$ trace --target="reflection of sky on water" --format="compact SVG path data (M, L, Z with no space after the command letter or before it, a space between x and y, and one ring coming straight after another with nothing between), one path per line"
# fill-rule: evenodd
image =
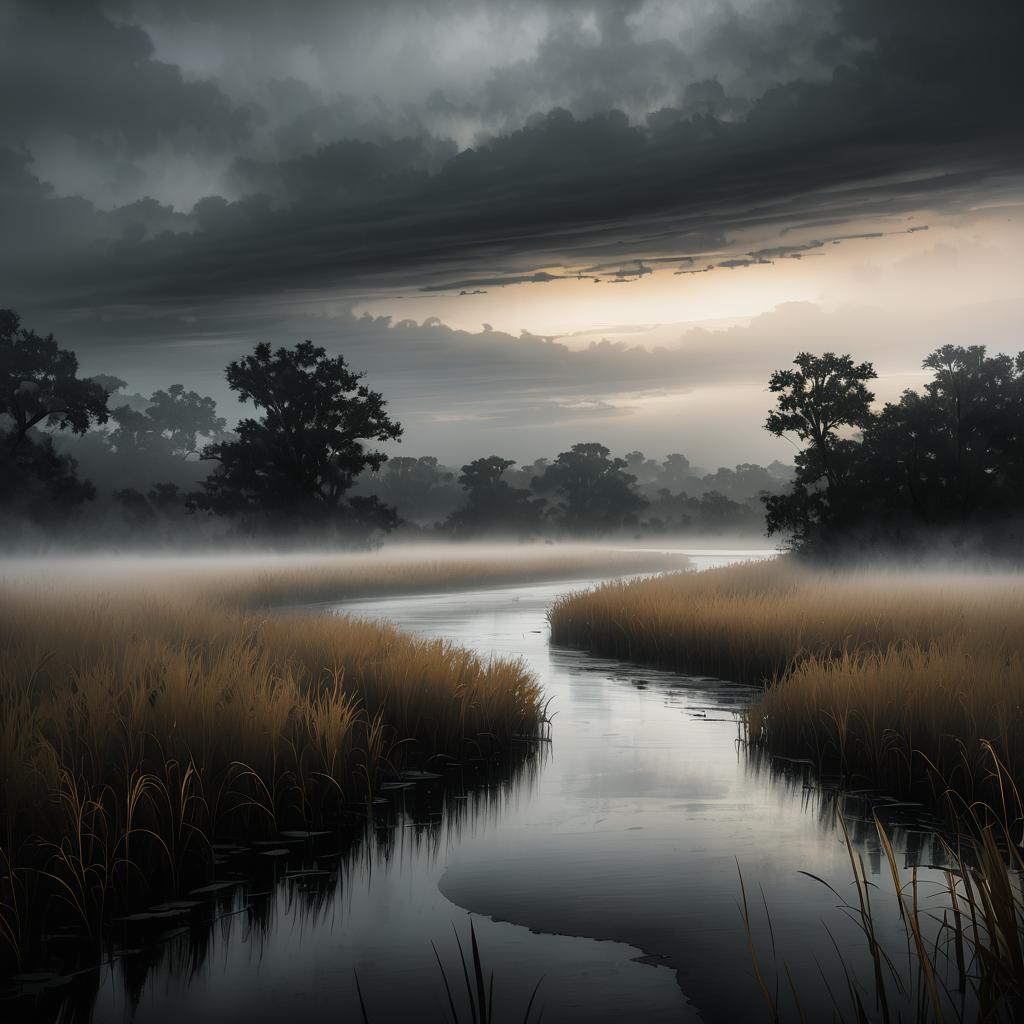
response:
M809 871L850 892L849 856L831 826L831 798L807 784L800 765L785 774L765 769L742 748L732 711L750 699L749 687L625 666L548 645L545 611L553 598L574 585L564 583L364 601L345 606L350 613L385 618L422 635L442 636L486 654L525 657L551 697L552 741L521 785L463 794L458 822L450 814L457 801L438 797L436 809L395 819L386 844L364 846L329 884L335 898L312 900L295 889L301 882L263 886L265 898L237 897L233 911L206 937L205 959L192 970L166 963L151 970L136 1004L138 1021L337 1020L354 1010L353 969L357 970L373 1019L442 1019L442 988L430 943L449 961L456 955L452 921L465 933L470 910L506 1016L521 1012L539 977L546 1020L696 1020L735 1020L762 1013L738 907L738 860L758 919L755 938L770 964L770 943L760 899L764 887L781 961L799 978L806 1003L825 1007L816 961L834 968L823 919L862 974L869 966L857 930L834 911L835 895L800 872ZM874 883L892 889L869 820L850 802L847 816ZM120 965L104 973L95 1020L123 1020L128 1006ZM912 861L938 859L920 833L896 833L901 854ZM897 935L896 905L878 896L882 924Z

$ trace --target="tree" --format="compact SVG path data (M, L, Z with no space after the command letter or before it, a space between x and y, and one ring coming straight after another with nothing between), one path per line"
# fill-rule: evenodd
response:
M667 489L681 489L686 486L693 476L693 472L690 461L686 456L679 453L672 453L667 455L662 464L658 479L659 487Z
M249 522L270 517L280 526L316 525L357 528L361 531L392 528L398 520L394 509L371 497L345 498L356 477L366 469L378 470L387 455L368 448L366 442L394 440L401 436L401 427L387 416L383 397L361 383L363 375L350 370L342 356L328 357L325 350L307 340L290 349L258 344L252 354L227 366L227 383L243 402L252 402L262 415L242 419L237 428L237 438L206 445L202 457L220 462L202 485L203 490L192 498L196 506L214 513L248 518Z
M734 500L740 500L758 495L764 492L772 493L781 490L780 481L765 468L757 464L741 463L732 468L719 467L715 473L704 475L702 482L708 492L717 492Z
M493 455L477 459L464 466L457 480L467 495L466 503L450 515L447 521L448 528L457 534L510 533L521 536L535 532L542 524L545 501L532 497L529 491L513 487L503 478L505 473L515 465L515 461Z
M839 429L843 427L864 428L870 421L873 396L865 384L878 376L870 363L855 364L849 356L827 352L820 357L803 351L793 360L797 370L778 370L769 379L769 391L778 395L777 407L766 419L766 429L777 436L792 433L813 448L817 456L813 466L820 469L829 486L835 486L842 474L842 461L838 456Z
M375 494L383 501L396 507L404 522L425 525L434 524L448 516L459 504L462 494L455 482L455 474L439 463L437 458L432 456L412 457L390 457L378 473L365 473L356 484L356 490L363 495Z
M841 428L866 428L872 421L871 404L875 397L865 384L878 376L870 363L855 364L850 356L827 352L820 357L803 351L794 360L795 369L778 370L770 376L769 390L778 396L776 409L766 418L765 429L779 437L791 432L806 445L795 457L796 472L791 490L783 494L764 494L768 534L788 534L796 547L810 547L821 534L837 526L836 519L850 516L849 490L846 486L860 445L840 435Z
M95 498L95 489L92 484L79 478L76 460L56 450L51 436L44 436L38 439L28 438L16 449L6 444L0 445L0 508L10 518L22 518L38 523L57 523L66 519L71 509Z
M961 531L977 519L1015 515L1024 493L1024 359L1004 355L988 356L984 346L965 347L946 345L930 354L922 365L935 373L922 394L908 389L896 403L888 403L865 431L859 479L864 493L872 495L872 515L903 527L954 528Z
M85 434L91 424L107 422L108 388L124 385L117 378L85 379L78 376L78 359L72 351L61 349L52 335L42 336L21 326L20 317L12 310L0 310L0 477L4 482L0 502L9 516L21 516L37 521L61 519L74 507L96 496L92 485L78 478L76 460L57 450L52 437L42 428Z
M627 471L635 477L637 482L642 485L653 483L660 477L661 466L656 460L647 458L642 451L636 450L625 453L624 458Z
M0 413L10 418L11 426L6 432L9 445L16 450L28 440L30 431L41 424L83 435L92 423L105 423L108 418L108 389L105 382L121 383L112 377L100 381L78 377L78 360L73 352L60 348L52 334L45 336L21 327L20 317L12 309L0 310Z
M635 525L638 513L647 502L632 489L637 479L626 471L626 460L610 457L610 450L598 443L577 443L568 452L562 452L532 483L537 493L553 493L558 496L557 513L561 526L575 533L605 532Z
M149 405L141 412L127 404L116 407L111 414L117 426L110 436L111 443L117 451L134 451L151 455L165 455L175 458L182 458L198 453L200 437L212 442L223 438L226 421L216 415L216 403L213 399L185 389L182 384L173 384L168 389L152 392Z
M799 380L773 375L788 405L768 419L768 430L800 429L807 446L797 454L794 484L787 493L766 498L769 532L789 532L797 549L828 555L854 548L911 551L933 541L1019 553L1024 547L1019 511L1024 503L1024 356L988 355L984 346L944 346L927 355L922 365L933 375L922 391L909 390L874 414L867 408L870 396L863 382L874 375L869 364L853 365L849 357L830 357L841 361L830 401L812 429L807 396L814 388L801 388ZM861 439L838 436L837 426L860 426Z

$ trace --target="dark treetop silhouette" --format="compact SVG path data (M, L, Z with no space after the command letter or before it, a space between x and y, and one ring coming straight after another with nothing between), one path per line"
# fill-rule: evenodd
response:
M768 532L788 534L798 549L823 556L852 548L913 549L941 538L956 548L1024 554L1021 508L1024 501L1024 354L987 356L985 346L945 346L930 354L922 363L935 374L922 393L907 389L898 400L872 412L865 382L876 376L870 363L855 365L848 356L800 354L796 370L773 374L771 389L779 395L778 410L769 416L766 427L774 433L792 432L807 445L796 457L797 476L790 492L766 497Z
M571 530L578 529L587 532L618 529L635 524L639 512L647 502L632 489L637 477L626 472L626 460L611 457L609 449L598 443L581 443L560 454L534 482L535 489L542 493L555 493L558 513L563 525Z
M532 496L529 490L512 486L503 476L514 465L516 461L493 456L477 459L463 467L457 481L466 493L466 502L449 517L446 525L456 534L476 534L491 532L518 535L537 534L543 523L545 502Z
M59 348L53 335L42 336L21 326L19 317L13 310L0 310L0 414L11 423L0 447L0 476L4 481L0 496L0 505L45 521L52 509L81 503L95 495L91 485L76 479L74 460L56 450L51 436L34 428L44 427L84 434L92 423L105 423L108 418L106 383L78 377L78 358L70 351ZM119 386L124 382L107 377L109 384Z
M402 430L386 413L382 396L368 389L340 356L331 357L310 342L274 351L265 343L226 369L229 386L259 410L229 434L213 400L176 384L146 395L125 393L125 382L109 374L80 379L74 354L20 326L17 315L4 313L3 388L0 433L6 469L0 501L6 544L97 541L143 543L222 542L232 534L290 543L298 535L363 543L400 525L406 536L595 536L626 532L760 533L764 521L758 495L786 487L789 467L745 464L706 474L676 452L660 462L636 450L617 460L600 443L579 443L550 461L543 457L525 466L495 453L465 464L458 475L432 456L387 458L370 442L397 440Z
M378 469L387 456L367 448L365 441L398 439L402 428L387 416L383 396L360 383L362 375L349 370L342 356L332 357L307 339L290 350L259 343L253 354L227 366L227 381L243 402L252 402L263 414L258 418L245 418L237 426L237 439L208 444L202 455L221 464L204 482L194 500L197 507L216 513L278 519L280 525L338 526L374 524L387 528L397 523L396 511L373 497L346 497L356 477L367 468Z

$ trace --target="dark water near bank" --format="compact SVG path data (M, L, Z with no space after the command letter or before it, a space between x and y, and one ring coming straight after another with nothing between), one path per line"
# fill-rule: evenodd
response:
M892 886L861 799L821 787L802 766L768 766L745 751L733 713L752 698L749 687L634 668L549 645L545 611L553 598L575 585L562 583L360 602L339 610L388 619L419 634L444 637L487 654L525 657L552 699L551 742L478 784L481 767L471 765L393 792L366 840L347 853L321 837L295 841L268 861L264 876L224 893L200 925L167 927L158 946L117 960L81 981L95 1021L183 1022L359 1020L353 970L357 970L371 1021L444 1020L443 990L431 942L451 971L458 969L453 924L465 941L473 920L487 969L494 968L498 1020L521 1020L530 992L543 976L538 1000L548 1021L664 1021L765 1019L739 911L738 861L757 920L755 939L774 981L761 889L770 909L779 959L799 981L809 1020L828 1006L817 963L835 980L838 964L822 921L866 977L868 964L858 932L835 911L836 896L800 871L821 875L841 892L850 891L849 857L833 826L832 807L841 800L872 880L887 892ZM927 830L896 826L893 836L904 864L936 859ZM880 920L897 935L897 914L879 893ZM722 560L708 553L698 565Z

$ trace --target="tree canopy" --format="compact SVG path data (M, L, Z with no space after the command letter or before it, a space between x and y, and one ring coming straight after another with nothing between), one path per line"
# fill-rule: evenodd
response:
M875 375L870 363L855 366L848 356L820 357L844 368L843 383L822 396L819 422L830 424L831 436L808 429L798 436L808 444L796 457L797 474L790 492L766 498L768 530L789 535L797 548L824 554L848 547L909 546L941 536L955 545L976 543L1003 548L1021 546L1019 513L1024 497L1024 356L988 355L984 346L946 346L928 354L922 365L933 374L922 391L906 390L898 400L872 411L864 382ZM778 389L789 408L768 418L768 430L791 423L794 388ZM836 425L858 426L860 435L841 439L835 432ZM822 448L832 461L829 470Z
M637 478L626 471L627 463L624 459L612 457L609 449L597 442L574 444L569 451L560 453L534 482L534 489L542 494L549 493L556 497L555 513L562 528L578 533L605 533L636 524L639 511L646 505L645 499L632 490Z
M43 336L22 327L19 316L12 310L0 310L0 412L11 419L11 425L7 432L9 442L16 446L24 442L32 429L41 424L82 434L94 423L106 423L108 416L108 386L103 382L78 376L79 363L74 353L60 347L52 334ZM119 384L115 378L107 378Z
M113 377L100 380L79 377L79 363L74 353L60 347L52 334L44 336L21 326L20 316L10 309L0 310L0 477L5 481L0 500L9 509L17 507L37 519L53 520L94 495L94 487L78 478L75 460L57 450L52 437L42 429L85 434L91 425L107 422L109 390L124 383Z
M463 466L457 481L466 493L466 502L449 517L446 526L456 534L470 535L485 533L508 534L522 537L536 532L543 521L545 502L532 496L529 490L514 487L504 478L504 474L515 465L515 461L494 455L474 460Z
M356 477L366 469L379 469L387 455L368 447L368 442L395 440L401 436L401 427L387 416L382 396L361 383L363 375L350 370L342 356L329 357L324 349L307 340L290 349L258 344L253 353L227 366L227 383L243 402L252 403L261 415L242 419L236 429L237 437L207 445L202 457L219 462L195 498L196 506L214 513L276 519L278 525L320 525L366 529L394 525L395 511L374 498L346 497Z

